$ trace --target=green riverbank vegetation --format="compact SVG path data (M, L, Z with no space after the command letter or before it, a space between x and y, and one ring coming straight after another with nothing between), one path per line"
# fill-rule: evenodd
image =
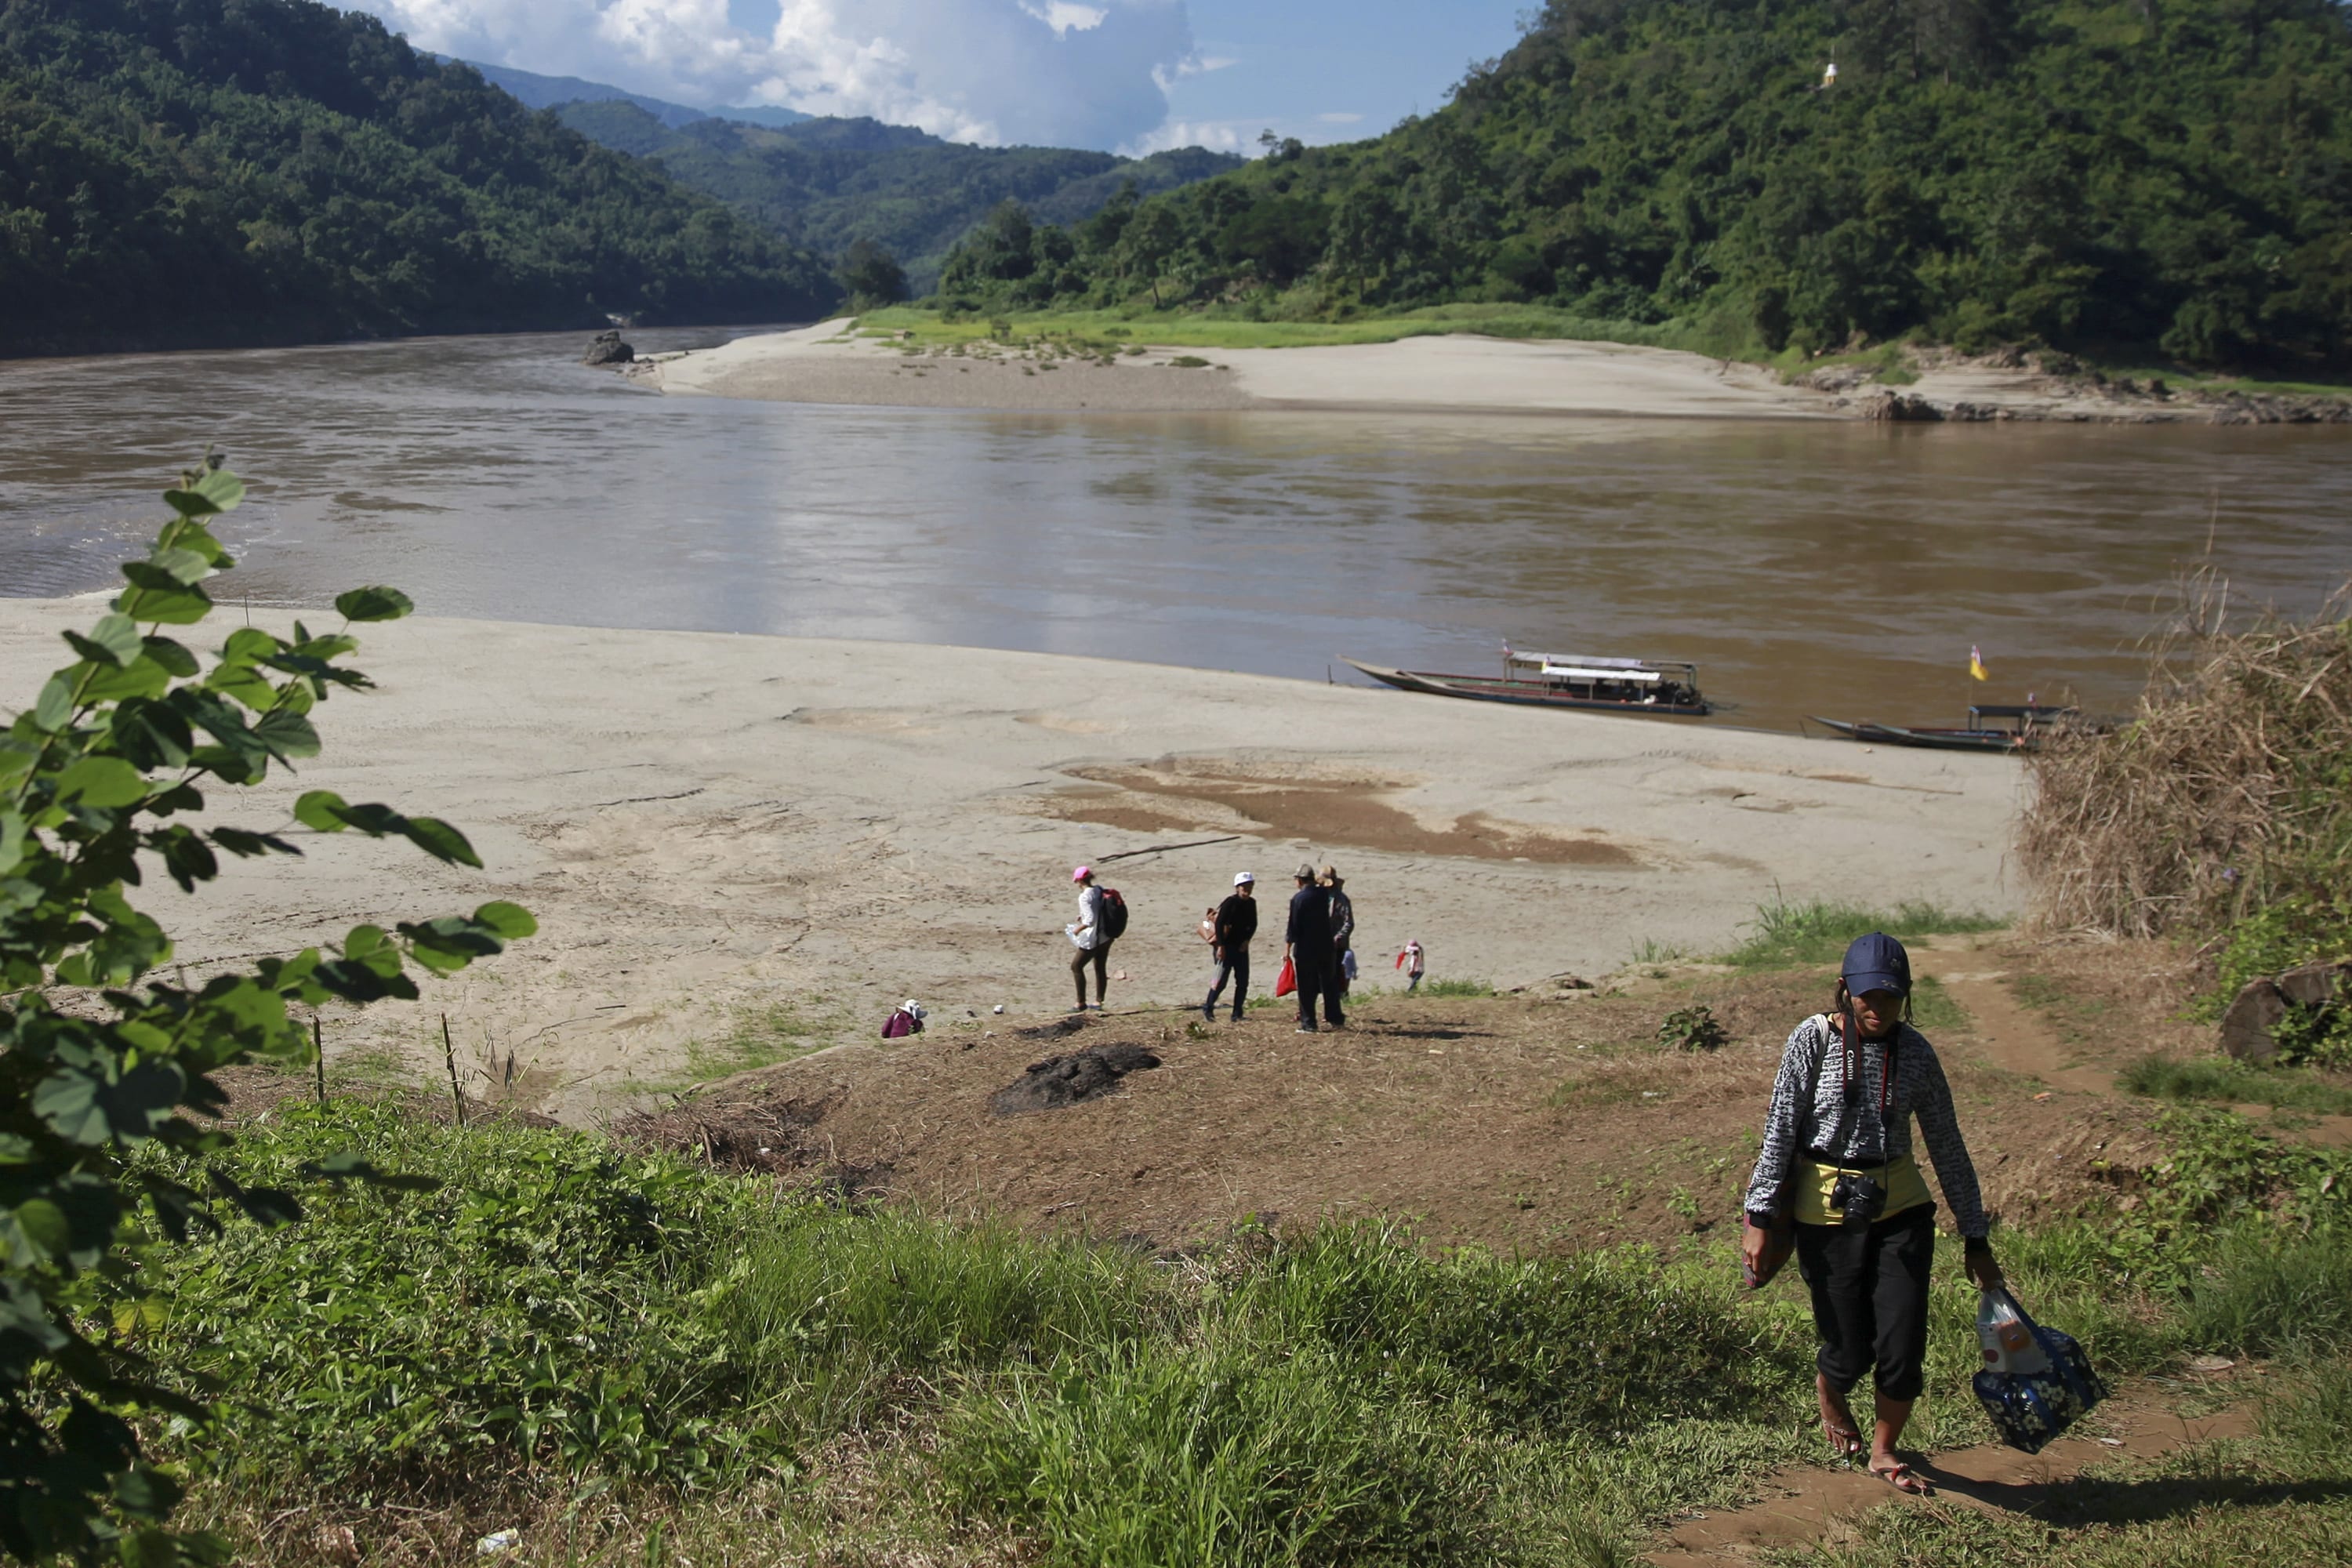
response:
M484 82L469 67L436 64L369 16L297 0L0 0L0 354L307 342L427 332L605 327L610 316L669 322L777 321L818 314L839 298L817 258L644 163L602 148Z
M1004 207L960 243L942 268L939 302L971 312L1127 307L1226 313L1265 322L1332 323L1429 307L1529 307L1522 320L1620 324L1564 334L1657 342L1726 357L1808 356L1914 338L1974 352L2021 344L2325 382L2352 365L2351 198L2330 173L2352 150L2352 38L2326 0L2286 0L2254 16L2231 0L2080 5L2058 0L1809 0L1781 7L1700 0L1549 0L1507 54L1470 70L1444 108L1372 141L1324 148L1276 142L1251 167L1143 201L1117 201L1066 228Z

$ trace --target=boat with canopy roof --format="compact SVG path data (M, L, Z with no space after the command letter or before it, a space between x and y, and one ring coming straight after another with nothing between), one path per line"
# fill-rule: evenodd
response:
M1452 698L1581 710L1610 711L1655 717L1699 717L1712 710L1699 690L1696 665L1685 661L1516 652L1506 647L1500 676L1481 676L1405 670L1345 658L1351 667L1379 681L1403 690Z

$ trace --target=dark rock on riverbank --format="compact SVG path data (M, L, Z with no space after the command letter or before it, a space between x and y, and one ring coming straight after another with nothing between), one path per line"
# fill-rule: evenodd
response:
M593 366L598 366L630 363L635 359L635 353L632 345L623 340L618 330L609 330L599 334L583 355L582 363Z
M2253 1063L2270 1062L2278 1056L2277 1028L2294 1008L2314 1008L2352 1000L2352 961L2338 963L2308 964L2272 976L2260 976L2244 984L2223 1015L2220 1026L2221 1048L2234 1058Z
M1022 1079L992 1094L989 1104L1000 1115L1060 1108L1091 1100L1112 1091L1127 1073L1159 1068L1161 1059L1141 1045L1108 1044L1031 1064Z

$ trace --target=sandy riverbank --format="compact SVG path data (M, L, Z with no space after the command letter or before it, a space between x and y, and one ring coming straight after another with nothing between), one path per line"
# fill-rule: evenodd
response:
M1391 343L1275 349L1192 350L1156 347L1116 358L1050 357L992 346L960 354L844 334L848 322L832 321L796 331L742 338L714 349L653 356L627 368L630 376L669 394L836 405L1148 413L1286 409L1780 419L2006 420L2076 423L2262 422L2340 418L2346 410L2330 401L2158 396L2044 374L2029 366L1937 356L1913 384L1898 390L1872 384L1868 366L1836 366L1788 384L1760 366L1674 351L1593 342L1515 341L1465 335L1409 338Z
M1931 900L1964 910L2011 908L2000 868L2021 774L2011 759L1865 750L1844 742L1599 716L1541 714L1354 688L1072 658L930 647L417 619L370 630L360 663L381 685L321 710L326 754L228 819L263 828L308 786L447 817L471 834L489 869L457 873L398 846L314 837L303 861L241 867L194 900L157 878L138 898L165 919L189 964L336 936L358 921L413 918L509 897L537 911L543 934L409 1006L329 1023L330 1062L438 1061L437 1012L447 1009L463 1058L513 1060L524 1099L574 1118L740 1060L727 1047L786 1033L809 1044L870 1037L894 998L1010 1021L1066 1007L1070 864L1099 859L1135 909L1113 1006L1194 1002L1205 983L1194 922L1244 867L1262 878L1272 920L1300 859L1339 861L1355 896L1370 982L1407 936L1427 945L1433 973L1517 984L1564 971L1607 973L1644 942L1718 951L1773 893ZM68 656L57 634L99 614L97 601L0 600L0 702L22 704ZM1233 841L1150 855L1131 852L1229 835ZM1272 938L1258 946L1264 986L1281 952ZM1891 892L1865 886L1860 868L1896 879Z
M1834 396L1787 385L1757 367L1662 350L1595 342L1526 342L1469 336L1420 337L1391 343L1310 348L1213 350L1151 349L1111 363L908 352L887 341L843 337L839 321L793 331L740 339L716 349L653 359L640 375L667 392L775 401L893 405L1144 412L1279 408L1450 411L1784 418L1835 416ZM1210 363L1187 368L1173 363L1187 356Z

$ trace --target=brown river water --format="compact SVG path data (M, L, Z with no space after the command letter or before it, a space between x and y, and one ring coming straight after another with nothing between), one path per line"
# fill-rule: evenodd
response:
M1500 647L1695 659L1725 721L1786 730L1808 714L1956 724L1969 702L2073 697L2103 710L2129 702L2157 601L2208 549L2239 598L2307 613L2352 572L2352 437L2340 429L2044 426L1871 426L1855 424L1265 413L1183 416L1048 415L813 406L660 397L572 363L586 333L0 364L0 594L55 596L104 587L160 521L156 491L211 441L253 489L223 530L242 564L217 594L263 605L319 605L341 587L381 581L408 590L425 613L548 623L902 639L1359 680L1339 657L1435 670L1492 670ZM724 332L638 331L645 351L723 341ZM1968 679L1969 646L1980 646L1992 679Z

